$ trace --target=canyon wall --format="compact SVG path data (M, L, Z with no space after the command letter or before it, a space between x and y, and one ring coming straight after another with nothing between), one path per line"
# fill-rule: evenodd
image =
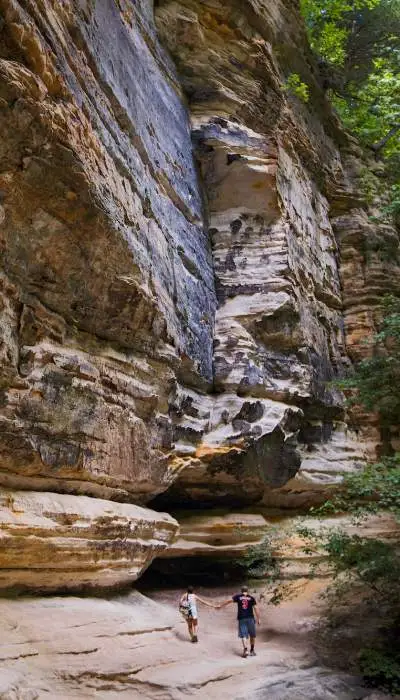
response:
M85 0L0 0L0 239L1 261L0 343L0 481L5 522L2 545L0 586L58 588L129 583L173 540L178 525L172 518L140 507L154 500L155 507L263 504L299 508L318 500L344 471L356 469L372 452L379 437L347 423L341 394L330 382L366 350L362 339L375 331L379 296L398 285L397 236L392 227L372 223L357 184L362 166L358 146L342 131L322 89L294 0L263 1L175 0ZM311 90L307 105L287 91L286 78L298 72ZM54 549L60 564L53 573L42 564ZM23 557L33 570L21 574ZM112 541L118 541L121 551L112 553Z

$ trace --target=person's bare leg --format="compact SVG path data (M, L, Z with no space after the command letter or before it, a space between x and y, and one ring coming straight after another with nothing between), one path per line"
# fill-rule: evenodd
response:
M243 651L243 657L246 657L248 653L248 637L244 638L245 637L242 637Z
M254 649L255 645L255 639L254 637L250 637L250 655L251 655L255 656L256 654Z
M193 634L192 637L192 641L197 642L198 640L197 634L198 626L198 622L197 618L192 620L192 630Z
M193 639L193 619L191 618L190 617L187 621L189 635L191 639L192 641Z

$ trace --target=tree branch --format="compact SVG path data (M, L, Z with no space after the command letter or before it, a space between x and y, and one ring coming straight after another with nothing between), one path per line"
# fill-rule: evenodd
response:
M392 136L394 136L400 129L400 123L393 125L389 131L380 141L376 143L371 146L372 150L377 154L383 149Z

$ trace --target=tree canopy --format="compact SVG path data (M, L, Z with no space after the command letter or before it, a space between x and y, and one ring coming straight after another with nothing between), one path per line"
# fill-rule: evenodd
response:
M300 0L301 7L311 46L318 58L327 89L332 101L345 125L360 141L367 148L371 149L376 155L390 161L389 171L393 184L398 184L400 179L400 0ZM393 192L396 197L400 192Z

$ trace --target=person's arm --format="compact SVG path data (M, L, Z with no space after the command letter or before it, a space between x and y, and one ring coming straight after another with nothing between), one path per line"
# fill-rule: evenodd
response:
M217 604L207 601L196 594L196 600L209 607L215 608L219 606L215 605Z
M234 602L232 598L229 599L217 605L218 610L219 609L226 606L227 605Z
M253 611L258 625L259 623L260 625L260 618L258 610L258 606L256 605L253 606Z

